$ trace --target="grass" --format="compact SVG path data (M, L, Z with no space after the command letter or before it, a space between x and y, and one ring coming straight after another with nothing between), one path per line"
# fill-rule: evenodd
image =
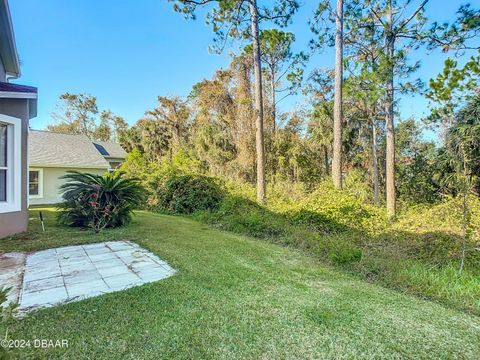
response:
M65 245L124 239L132 240L159 255L179 271L175 276L152 284L35 312L24 319L0 324L1 335L7 326L10 339L69 339L69 349L24 349L15 351L12 356L24 358L120 359L265 358L316 358L321 359L382 358L449 359L453 358L478 359L480 355L480 318L365 282L327 267L298 251L248 237L217 230L187 218L140 212L128 227L105 231L99 234L55 225L54 212L46 209L47 232L41 234L38 220L32 220L29 233L19 237L0 241L0 251L30 251Z
M252 194L226 195L217 211L198 212L192 215L195 219L220 229L299 249L325 263L350 273L361 279L423 298L436 301L459 310L480 316L480 251L468 251L464 271L459 273L459 257L461 252L462 228L458 221L458 200L454 199L428 207L411 209L394 224L388 222L383 208L369 205L346 193L332 188L327 183L308 196L302 191L292 195L286 190L272 189L267 206L261 206L251 199ZM480 201L472 199L472 232L470 248L479 247L480 211Z

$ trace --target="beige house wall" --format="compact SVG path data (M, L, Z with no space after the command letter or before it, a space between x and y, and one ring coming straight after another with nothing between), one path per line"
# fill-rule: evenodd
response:
M40 196L29 196L29 205L41 205L56 204L62 201L61 195L59 190L61 185L65 183L65 180L61 179L69 170L73 170L81 172L97 174L101 175L108 171L105 169L72 168L54 168L42 167L31 165L30 170L41 170L40 175Z

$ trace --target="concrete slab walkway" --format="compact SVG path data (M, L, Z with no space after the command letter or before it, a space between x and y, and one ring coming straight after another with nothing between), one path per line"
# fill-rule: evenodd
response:
M23 276L26 258L26 254L18 252L14 252L10 253L0 254L0 289L9 288L10 290L7 294L7 303L16 302L18 301L21 292Z
M163 279L174 274L175 270L152 253L129 241L117 241L65 247L40 251L26 255L26 259L23 271L10 271L17 274L23 272L23 280L18 298L20 313L43 307L49 307L61 303L79 300L111 292L118 291L146 283ZM16 279L9 277L10 286ZM0 288L4 282L0 277ZM9 295L11 299L16 295ZM17 265L22 266L20 261ZM17 283L16 289L20 287Z

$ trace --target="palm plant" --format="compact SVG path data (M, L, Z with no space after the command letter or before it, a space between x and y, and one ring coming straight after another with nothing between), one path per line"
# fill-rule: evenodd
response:
M93 228L97 232L106 227L117 227L127 224L131 219L131 215L134 208L141 206L144 197L144 193L143 189L137 180L124 178L121 172L108 173L101 175L86 173L82 173L75 171L70 171L61 178L67 182L60 187L64 201L60 206L61 211L59 217L61 222L70 226L85 227Z

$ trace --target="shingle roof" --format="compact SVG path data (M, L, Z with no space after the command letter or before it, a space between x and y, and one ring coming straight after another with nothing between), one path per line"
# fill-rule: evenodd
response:
M125 159L126 155L127 155L125 151L118 143L101 141L94 141L93 144L102 155L108 158L114 158Z
M45 131L31 130L29 134L29 159L30 165L35 166L69 167L82 168L101 168L108 169L109 165L105 158L101 155L88 137L84 135L72 135Z
M16 84L4 82L0 82L0 91L9 92L25 93L29 93L36 94L37 92L37 88L35 87Z

